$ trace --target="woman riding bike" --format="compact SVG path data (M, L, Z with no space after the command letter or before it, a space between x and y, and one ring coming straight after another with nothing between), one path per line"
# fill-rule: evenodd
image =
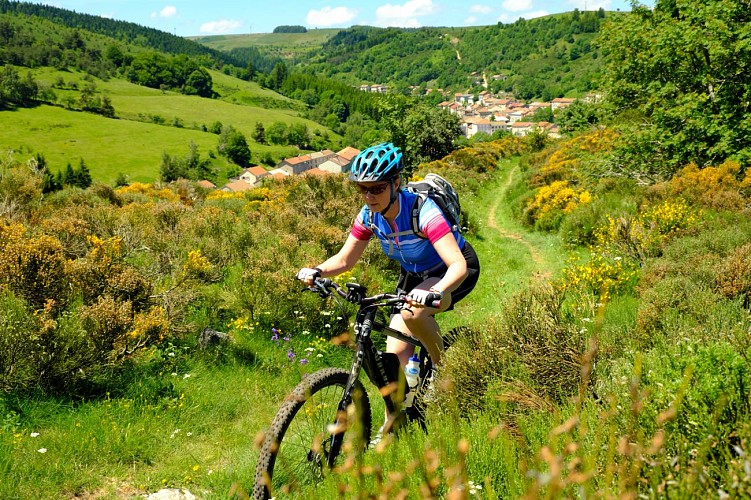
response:
M390 322L392 328L418 339L427 350L435 365L439 365L444 346L439 326L434 317L438 313L450 310L474 288L479 277L480 265L476 254L471 246L457 230L453 231L442 211L434 201L427 198L420 208L418 223L421 236L413 232L411 210L418 195L404 189L401 174L404 167L401 150L390 143L383 143L364 149L353 161L349 177L357 186L365 201L346 241L338 253L315 267L301 269L296 277L310 286L315 278L335 276L352 269L362 255L373 235L379 239L385 255L401 264L401 272L397 286L397 293L407 293L406 307L392 315ZM406 365L414 350L413 346L390 336L387 341L387 352L396 353L402 366ZM435 292L441 295L440 306L436 308L427 306L427 301Z

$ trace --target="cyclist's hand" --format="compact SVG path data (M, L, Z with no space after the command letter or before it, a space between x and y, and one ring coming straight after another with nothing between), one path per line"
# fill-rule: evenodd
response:
M298 271L296 278L305 283L309 286L313 286L315 278L321 278L321 270L318 268L303 268Z
M435 300L440 297L440 294L432 290L414 289L406 296L406 300L409 305L412 306L424 307Z

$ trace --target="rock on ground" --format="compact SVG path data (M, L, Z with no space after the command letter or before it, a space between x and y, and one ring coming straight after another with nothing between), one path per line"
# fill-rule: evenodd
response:
M145 497L148 500L197 500L197 497L187 490L181 489L171 488L169 489L163 489L151 494Z

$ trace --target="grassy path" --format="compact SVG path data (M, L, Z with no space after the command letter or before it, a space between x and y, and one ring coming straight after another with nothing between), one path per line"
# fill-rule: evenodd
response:
M481 278L470 299L457 305L458 315L445 315L443 326L449 328L463 324L481 322L499 312L499 305L504 299L533 282L547 280L558 276L567 256L557 235L535 232L524 226L513 217L511 208L506 202L506 194L519 174L518 159L501 160L496 179L486 184L476 196L461 200L470 215L472 224L477 228L476 233L467 237L477 252L481 263Z
M541 252L518 232L510 232L507 228L498 226L496 219L496 213L500 208L501 203L508 189L511 185L514 179L514 175L518 173L518 167L514 167L508 173L507 178L502 188L496 197L494 202L487 215L487 226L497 231L502 238L507 238L512 239L521 243L525 246L530 255L533 262L538 268L545 264L541 256ZM549 276L550 272L546 272L543 274Z

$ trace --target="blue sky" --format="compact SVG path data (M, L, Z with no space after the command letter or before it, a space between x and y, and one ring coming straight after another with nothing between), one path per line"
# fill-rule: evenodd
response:
M595 10L601 7L607 10L630 10L630 0L265 0L46 0L41 3L89 14L136 23L182 36L257 33L270 33L278 25L302 25L308 28L348 27L354 25L414 27L431 26L448 26L455 27L489 25L499 22L510 23L522 17L527 19L571 10ZM652 6L655 0L641 0L642 5Z

